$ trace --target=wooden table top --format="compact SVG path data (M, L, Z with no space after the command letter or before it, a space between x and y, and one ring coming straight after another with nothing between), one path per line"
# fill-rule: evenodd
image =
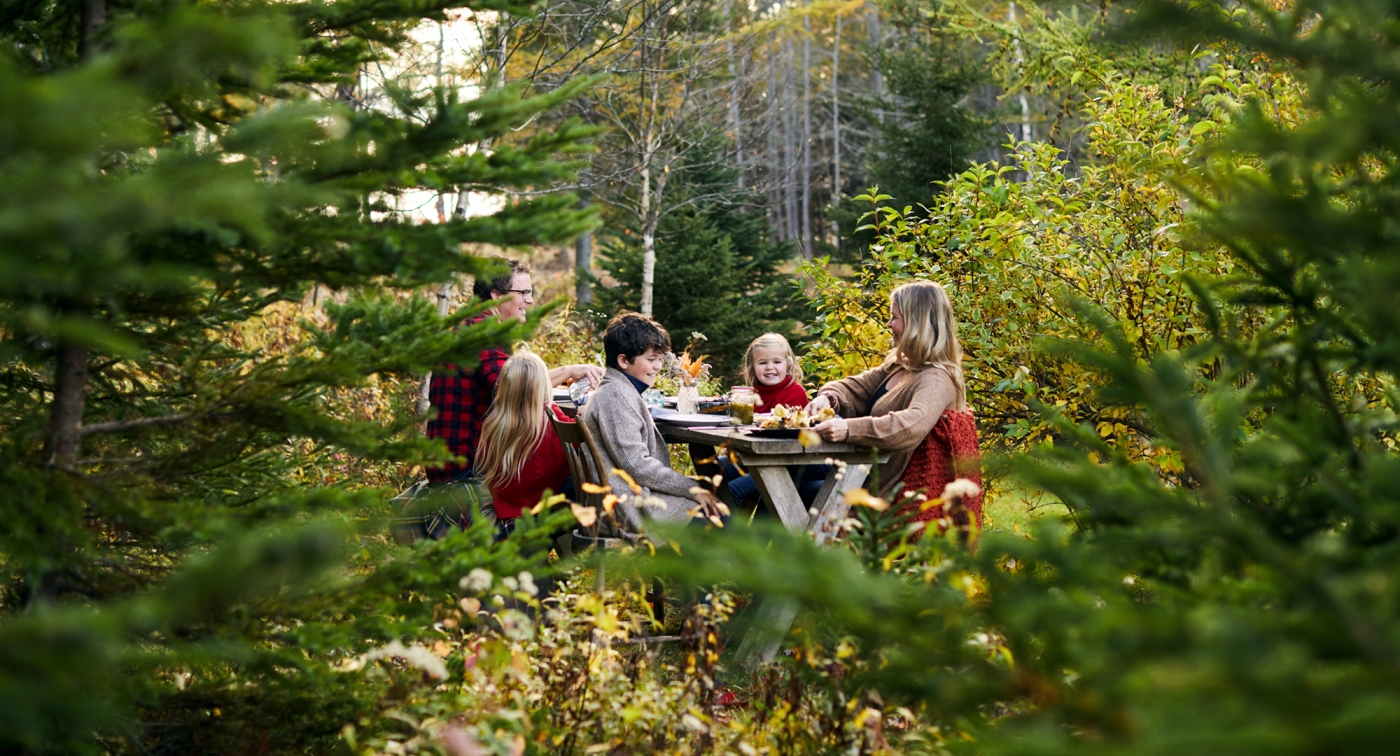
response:
M743 429L730 427L688 427L669 424L658 418L657 425L666 440L671 443L696 443L714 445L727 444L730 449L744 454L761 455L803 455L815 457L844 457L854 454L863 455L866 462L870 460L871 447L848 443L823 441L813 446L803 447L796 438L773 438L755 437L744 433ZM881 452L880 457L887 458L888 454Z

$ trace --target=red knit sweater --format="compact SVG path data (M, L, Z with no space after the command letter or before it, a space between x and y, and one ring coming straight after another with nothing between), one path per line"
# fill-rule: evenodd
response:
M517 478L502 486L492 488L493 505L498 519L509 519L519 517L525 509L533 508L540 500L546 490L559 493L569 473L567 460L562 442L553 428L552 424L546 420L545 431L539 445L527 458L521 473ZM573 422L556 405L549 405L549 409L562 421Z
M756 412L770 413L774 407L781 405L793 407L805 407L808 402L807 392L802 386L794 381L790 375L778 384L773 386L767 386L760 383L754 387L759 397L760 402L755 408Z

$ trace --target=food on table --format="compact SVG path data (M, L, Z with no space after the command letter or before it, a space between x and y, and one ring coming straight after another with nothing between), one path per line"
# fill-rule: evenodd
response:
M806 429L835 417L836 413L832 407L826 407L809 415L805 408L793 408L783 405L773 408L771 415L759 423L759 427L763 429Z
M733 425L751 425L754 421L754 410L758 398L751 388L746 386L735 386L731 391L728 411Z

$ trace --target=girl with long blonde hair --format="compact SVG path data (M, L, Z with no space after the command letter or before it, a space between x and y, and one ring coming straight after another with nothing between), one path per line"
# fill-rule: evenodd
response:
M957 322L949 295L940 284L919 280L899 287L891 292L889 325L894 345L882 364L862 374L823 385L809 406L809 412L831 406L841 415L814 428L824 439L868 445L890 452L890 459L879 466L880 494L888 499L899 488L900 503L913 506L919 492L935 500L954 479L967 478L980 485L980 459L975 418L968 407L962 366L963 352L957 337ZM945 519L942 505L920 510L917 519L968 528L973 520L981 528L981 495L962 499L959 510L969 515L967 523Z
M562 422L572 422L553 403L549 370L540 357L522 349L506 361L497 380L495 399L483 422L474 468L489 488L500 532L506 535L512 528L513 522L524 510L534 507L547 492L561 492L568 476L568 467L562 442L552 426L552 418Z

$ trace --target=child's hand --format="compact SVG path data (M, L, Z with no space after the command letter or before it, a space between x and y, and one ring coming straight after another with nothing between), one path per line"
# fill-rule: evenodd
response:
M716 518L729 515L729 510L727 506L714 495L706 491L695 491L695 499L700 506L701 514L707 519Z

